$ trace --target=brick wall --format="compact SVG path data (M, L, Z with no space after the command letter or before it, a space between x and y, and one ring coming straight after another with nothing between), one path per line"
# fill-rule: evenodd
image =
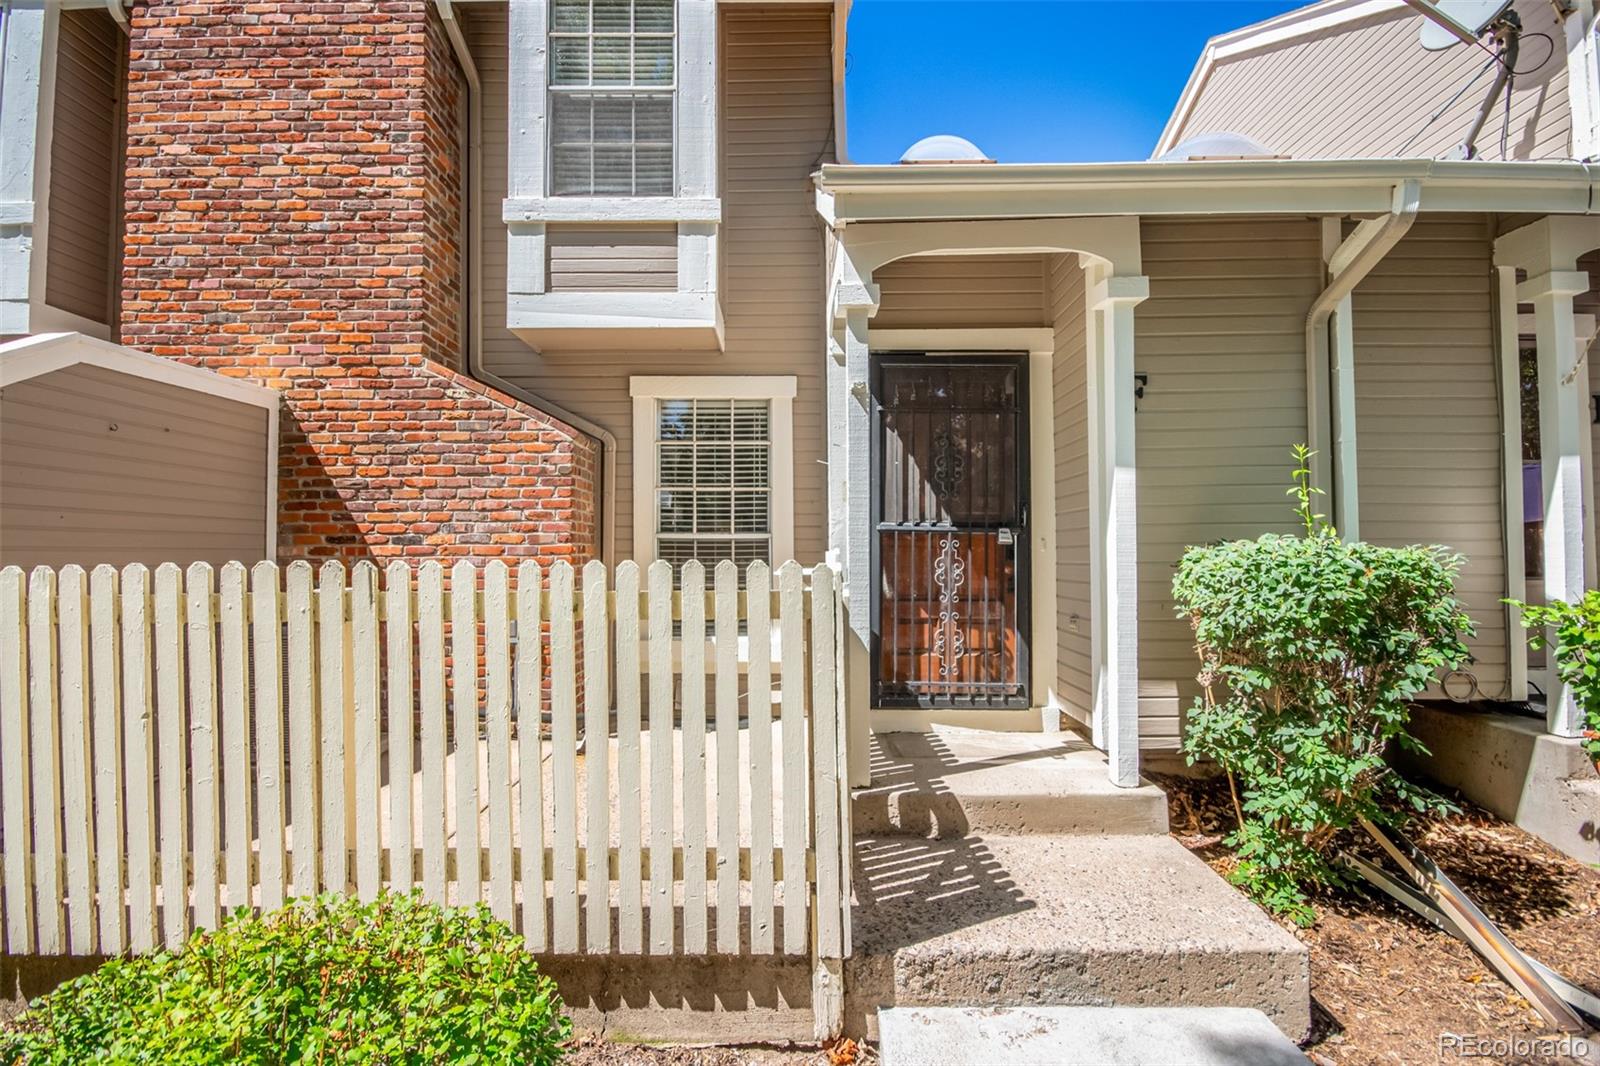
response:
M578 431L473 380L463 373L460 133L463 91L448 43L429 0L340 0L313 2L142 2L131 13L126 223L120 328L123 343L283 389L285 401L279 468L279 559L456 556L592 557L597 551L598 445Z

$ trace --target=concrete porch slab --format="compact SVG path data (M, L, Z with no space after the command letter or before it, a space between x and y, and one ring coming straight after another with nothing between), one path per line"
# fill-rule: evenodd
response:
M883 1066L971 1066L999 1062L1017 1066L1129 1066L1158 1063L1173 1066L1304 1066L1308 1059L1259 1011L1236 1008L1123 1008L1057 1007L1049 1008L893 1008L881 1014L879 1055Z
M1174 840L1164 835L1095 836L1079 835L915 839L904 835L857 838L855 952L847 973L848 1025L857 1032L877 1009L910 1006L1060 1006L1241 1007L1262 1010L1285 1034L1297 1040L1310 1029L1308 950Z
M1135 788L1118 788L1109 780L1106 756L1074 733L1046 734L1005 733L938 725L927 732L874 734L871 752L872 785L853 794L853 819L857 833L952 837L968 834L1165 834L1168 827L1165 795L1148 781Z

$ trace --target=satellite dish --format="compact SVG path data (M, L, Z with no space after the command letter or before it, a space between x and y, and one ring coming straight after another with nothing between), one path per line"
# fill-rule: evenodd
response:
M1407 0L1427 19L1421 28L1419 36L1422 47L1430 51L1446 50L1460 43L1474 43L1512 7L1512 0L1438 0L1437 4L1422 0Z

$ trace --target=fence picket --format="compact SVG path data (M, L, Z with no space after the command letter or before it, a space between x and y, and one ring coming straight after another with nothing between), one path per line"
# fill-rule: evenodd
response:
M293 895L315 895L318 890L319 798L319 744L315 621L312 611L313 570L308 562L296 560L288 565L286 577L286 616L288 649L289 765L292 873Z
M576 779L577 731L574 598L574 574L570 563L561 559L552 566L550 574L550 634L552 722L552 788L554 857L553 900L553 951L563 954L577 953L579 942L577 786Z
M510 611L507 567L497 560L489 562L484 572L484 626L487 756L486 803L488 814L489 889L488 900L495 915L507 922L513 921L513 877L511 741Z
M62 804L64 837L67 938L73 954L94 954L98 939L94 923L94 881L92 873L93 825L92 781L90 776L89 661L87 614L87 577L81 566L67 565L58 573L57 635L60 672L60 727Z
M354 843L356 888L359 898L370 901L376 898L382 885L381 866L382 828L380 822L382 776L381 759L381 699L377 568L371 561L361 560L352 568L350 579L350 652L352 672L354 805L355 809Z
M157 845L155 788L156 776L152 698L153 665L150 608L150 573L143 564L134 563L123 570L121 600L126 818L128 847L129 945L135 953L148 951L157 943L155 850Z
M0 706L6 709L0 716L0 831L4 831L4 888L6 951L12 955L32 954L35 948L31 858L32 803L29 788L30 769L27 640L27 596L25 575L19 567L9 566L0 571Z
M28 611L29 728L31 733L29 747L33 826L33 868L39 953L60 955L65 949L62 873L62 816L59 743L58 669L55 621L57 574L47 567L36 567L30 576Z
M714 577L715 595L714 616L715 650L716 828L717 850L716 875L716 944L718 953L737 954L739 947L739 812L740 808L738 710L738 569L730 559L717 564Z
M676 783L673 749L673 698L672 569L665 560L656 560L647 570L649 649L650 812L650 859L649 928L650 954L671 954L674 946L675 926L673 899L674 795Z
M609 649L611 639L607 603L607 576L604 564L592 559L583 569L584 745L586 777L586 869L585 902L586 927L585 950L590 953L610 951L610 890L609 859L610 836L609 751L610 744Z
M413 683L411 569L404 561L393 561L386 568L385 595L387 663L387 695L386 718L388 732L390 888L399 891L410 890L414 881L413 791L415 730Z
M127 937L124 901L124 851L120 643L117 625L118 609L118 574L112 566L101 563L90 575L90 632L93 749L92 764L95 822L95 849L94 860L100 953L117 955L126 950Z
M541 572L537 563L528 559L518 568L516 678L519 779L520 876L522 885L522 926L525 941L530 951L542 952L548 944L544 855L544 813L542 713L543 688L541 604Z
M707 809L705 748L706 732L705 654L706 639L704 567L698 560L690 560L681 567L682 605L682 660L681 705L684 862L684 953L703 954L707 949L706 822Z
M219 924L220 904L218 873L221 840L216 675L217 651L212 611L213 571L209 563L197 562L189 566L186 577L185 634L187 645L187 685L190 698L188 730L192 826L191 833L194 925L199 928L214 929Z
M421 726L420 801L416 811L423 857L422 880L425 896L433 902L447 902L445 761L446 757L446 688L444 654L443 595L443 567L431 559L421 566L418 576L418 647L421 706Z
M640 576L638 565L631 560L620 563L616 569L617 725L617 790L619 857L618 901L619 917L619 950L633 955L644 952L643 883L640 873L642 857L641 717L640 684L641 677L639 600Z
M766 562L756 561L747 568L746 585L748 595L748 645L750 649L747 682L747 710L750 756L750 804L752 865L751 888L750 951L755 954L771 954L774 948L773 781L770 595L772 584L770 570Z
M479 793L478 653L476 608L477 568L467 559L454 565L451 575L451 674L456 812L456 875L458 903L476 903L482 899L482 866Z
M814 835L816 846L817 951L825 958L843 958L840 835L841 820L839 779L840 771L835 750L838 734L836 718L833 642L835 628L833 574L827 567L817 567L812 571L810 597L812 613L811 646L812 674L810 727L812 740Z
M353 792L353 770L349 749L353 717L349 638L347 624L345 570L342 564L331 559L320 567L317 600L317 624L320 655L318 666L320 702L317 722L321 741L321 828L322 882L325 891L345 892L349 886L348 854L355 810L346 798Z
M221 699L221 774L223 810L222 825L225 851L223 906L230 911L251 904L251 842L252 838L250 712L247 695L249 680L249 633L245 602L246 571L242 563L228 562L220 572L219 620Z
M155 572L155 633L157 760L159 802L160 908L164 942L171 950L180 947L187 933L189 922L187 870L188 820L188 770L184 688L182 571L173 563L163 563Z
M285 792L284 680L283 676L284 638L279 599L279 568L270 561L259 562L251 570L252 653L254 673L254 722L256 750L255 769L258 854L259 905L266 910L280 906L287 896L285 828L286 803Z
M791 559L778 570L779 598L782 744L783 896L783 938L785 954L798 954L807 950L807 877L805 868L808 825L806 794L807 748L804 712L805 660L801 566Z

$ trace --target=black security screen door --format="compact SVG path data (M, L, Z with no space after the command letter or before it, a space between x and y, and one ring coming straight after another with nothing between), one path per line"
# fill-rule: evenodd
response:
M951 357L885 355L873 359L875 571L878 589L874 610L874 704L881 707L971 707L1024 708L1028 706L1028 440L1025 359L1011 356Z

